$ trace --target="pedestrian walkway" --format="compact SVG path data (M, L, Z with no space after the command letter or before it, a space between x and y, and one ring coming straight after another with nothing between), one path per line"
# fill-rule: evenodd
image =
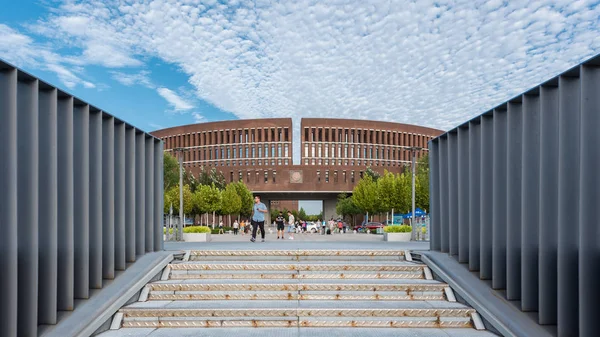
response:
M138 301L122 308L113 320L113 329L100 335L104 337L131 336L213 336L230 335L317 336L321 335L338 336L412 336L416 335L439 336L494 336L484 329L478 314L470 307L457 301L447 284L433 279L429 267L413 259L408 251L399 249L340 248L350 243L334 242L334 248L323 249L324 243L294 242L295 248L289 246L291 241L243 243L244 247L250 246L255 249L229 249L216 247L242 245L242 243L221 243L195 244L196 249L183 250L183 258L170 264L163 273L161 280L150 283L143 290ZM357 246L384 247L378 242L357 242ZM166 249L181 248L187 244L168 244ZM320 244L321 249L309 248Z

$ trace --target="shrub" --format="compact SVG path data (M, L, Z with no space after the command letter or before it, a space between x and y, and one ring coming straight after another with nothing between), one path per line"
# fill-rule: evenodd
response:
M184 228L183 232L186 233L211 233L211 231L210 227L204 226L188 226Z
M173 234L174 232L174 228L170 228L169 230L169 234ZM166 234L166 227L163 227L163 234Z
M392 225L390 226L385 226L384 228L384 232L389 233L409 233L412 231L412 227L408 225Z

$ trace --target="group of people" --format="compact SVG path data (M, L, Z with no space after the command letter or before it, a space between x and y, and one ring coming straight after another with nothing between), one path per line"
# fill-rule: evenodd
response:
M261 202L260 196L256 195L254 198L254 204L252 214L251 221L243 221L239 222L236 220L233 224L233 232L236 236L240 230L243 235L251 230L251 237L250 241L255 242L258 231L260 231L263 243L265 240L265 214L269 212L265 204ZM295 232L306 232L306 222L302 224L297 222L291 211L287 211L287 219L280 211L275 221L277 228L277 239L285 239L285 233L287 230L288 239L293 240ZM322 221L322 234L331 234L335 232L341 233L346 231L346 224L341 221L334 221L333 218L328 222ZM218 226L222 229L222 221Z

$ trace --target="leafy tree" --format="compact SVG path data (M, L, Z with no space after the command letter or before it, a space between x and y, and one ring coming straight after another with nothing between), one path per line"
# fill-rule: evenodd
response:
M179 185L179 165L177 159L167 152L164 152L163 164L164 178L164 191L168 191L174 186ZM167 204L165 199L165 205Z
M411 190L412 178L411 173L407 172L395 175L394 188L394 195L392 199L391 207L400 212L407 213L411 208Z
M373 213L377 212L379 209L379 203L377 194L377 186L370 175L365 175L358 183L355 187L353 191L353 198L354 202L359 209L364 212Z
M221 212L226 215L238 214L241 208L242 204L241 198L237 193L237 189L230 183L222 193L221 198Z
M416 170L415 195L415 199L416 207L420 207L424 210L429 210L429 161L428 154L426 154L418 160L418 164Z
M364 175L367 176L367 175L371 177L371 179L375 182L377 182L380 177L381 177L379 173L375 171L369 166L370 167L367 167Z
M308 219L308 217L304 209L302 208L301 207L298 213L298 215L299 219L306 220Z
M395 191L396 187L395 178L394 174L391 173L386 170L383 176L378 179L376 183L377 185L377 195L379 202L379 211L383 211L388 212L393 208L394 204Z
M201 185L209 185L209 186L214 184L219 190L224 190L226 186L226 180L222 172L219 171L214 167L207 171L202 165L197 181Z
M336 205L336 213L341 215L345 219L350 217L352 225L354 224L355 216L362 213L361 211L355 204L352 197L348 197L344 192L338 196L338 201Z
M221 208L221 192L216 186L212 185L201 185L199 191L198 201L199 205L198 207L208 214L209 213L213 212L213 227L215 223L215 212ZM207 223L208 221L208 215L207 216Z
M246 186L242 180L237 182L233 182L229 184L234 186L237 192L237 195L240 196L241 202L240 215L244 217L249 217L252 212L253 202L254 204L252 192Z
M180 199L180 195L179 184L169 189L165 195L165 201L169 201L169 205L165 205L165 210L168 212L170 206L173 205L173 214L179 214ZM191 214L194 206L193 201L193 195L189 186L185 185L183 187L183 200L184 214Z

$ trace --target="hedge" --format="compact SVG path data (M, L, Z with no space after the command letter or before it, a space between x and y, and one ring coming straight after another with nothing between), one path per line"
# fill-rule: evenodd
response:
M389 233L409 233L412 231L412 227L408 225L392 225L390 226L385 226L384 228L384 232Z

